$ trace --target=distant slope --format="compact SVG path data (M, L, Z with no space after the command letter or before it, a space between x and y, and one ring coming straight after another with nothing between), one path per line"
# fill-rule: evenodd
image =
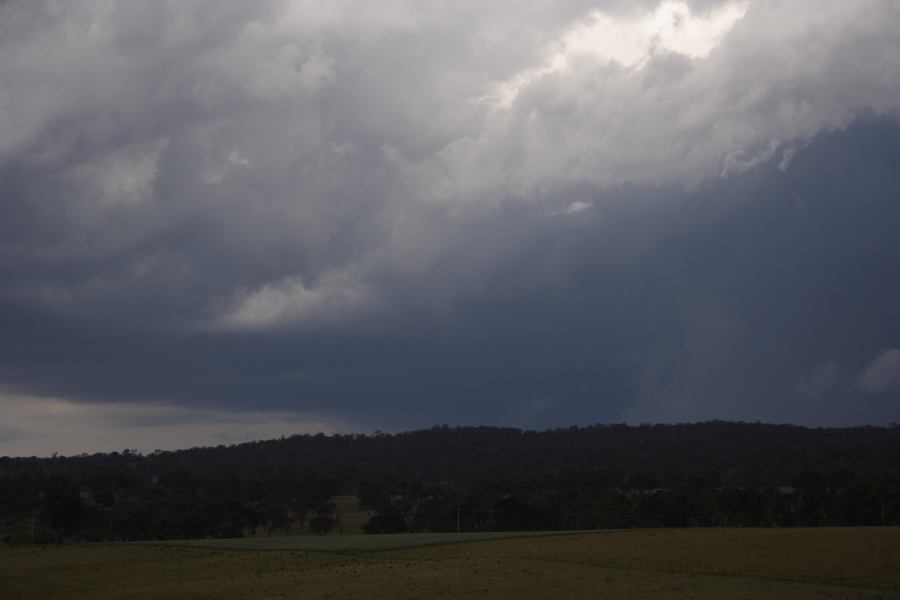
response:
M822 429L753 423L709 422L693 424L639 426L605 425L536 431L491 427L441 427L396 434L354 435L298 435L281 439L141 455L128 452L49 458L0 458L0 473L28 470L74 474L114 471L151 475L184 471L203 474L255 475L268 472L303 472L332 477L348 484L385 476L426 483L453 483L463 485L481 480L583 471L605 473L612 483L649 472L660 478L659 485L676 485L696 479L707 485L790 485L808 473L846 471L900 474L900 426Z

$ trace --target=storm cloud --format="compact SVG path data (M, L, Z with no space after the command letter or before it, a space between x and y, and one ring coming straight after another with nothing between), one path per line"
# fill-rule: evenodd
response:
M900 280L895 276L900 249L900 4L892 0L749 2L454 2L387 0L376 2L15 0L0 4L0 430L0 454L26 438L8 432L52 430L52 407L64 406L120 432L165 416L180 427L178 435L155 429L160 445L188 444L191 423L200 443L309 429L398 429L448 421L542 427L601 421L740 419L824 424L887 423L900 417L895 349L900 346Z

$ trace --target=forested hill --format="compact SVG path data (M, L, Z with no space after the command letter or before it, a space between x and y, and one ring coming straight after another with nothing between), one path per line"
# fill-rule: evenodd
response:
M429 484L467 485L478 481L591 472L611 485L651 488L696 484L706 486L792 485L806 476L844 471L900 476L900 426L815 429L796 426L725 422L710 422L693 424L628 426L621 424L532 431L511 428L435 426L429 429L396 434L348 435L305 435L233 445L141 454L131 451L52 458L0 458L0 473L36 471L81 476L113 471L146 476L183 472L201 475L259 476L265 474L282 475L303 473L332 478L349 487L369 479L386 477Z
M367 533L586 529L636 527L848 525L900 525L900 428L811 429L793 426L712 422L702 424L641 426L610 425L540 431L484 427L440 427L393 435L300 435L284 439L144 455L131 451L69 457L0 459L0 544L78 541L182 539L340 531L343 521L333 497L348 494L371 516L363 528Z

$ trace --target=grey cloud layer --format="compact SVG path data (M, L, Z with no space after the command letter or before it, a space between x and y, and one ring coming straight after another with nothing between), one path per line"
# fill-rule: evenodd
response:
M439 419L510 421L767 415L802 420L811 408L756 407L754 395L795 393L828 360L859 372L881 352L900 343L891 333L836 331L831 343L812 353L812 329L791 347L800 355L773 361L761 349L773 341L766 319L775 316L810 328L826 314L799 309L835 265L790 244L791 236L861 235L880 241L886 262L898 251L878 228L897 214L885 190L898 181L882 168L894 146L900 84L900 8L895 1L699 3L672 13L686 23L711 21L729 6L743 15L723 31L711 49L693 58L667 48L663 33L639 42L640 65L625 65L575 46L571 32L633 27L649 20L657 2L343 2L269 1L45 2L0 4L0 301L7 330L0 384L83 400L128 399L356 412L371 420L411 424ZM845 187L819 172L856 155L836 150L826 133L850 127L843 143L876 149L866 162L846 167L859 180ZM858 208L833 190L859 196L881 218L862 222L855 233L835 228ZM885 419L895 408L868 395L867 418ZM781 262L810 285L793 287L789 277L757 268ZM830 419L851 420L853 412L837 398ZM765 299L743 277L755 277L781 301ZM722 236L735 227L745 248L728 247ZM880 282L880 296L894 298L894 283ZM756 378L772 382L769 388L744 384ZM844 216L821 215L822 205Z

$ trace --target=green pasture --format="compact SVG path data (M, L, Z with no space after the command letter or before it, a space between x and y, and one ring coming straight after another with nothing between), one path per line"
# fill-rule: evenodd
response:
M500 532L428 533L373 535L343 535L317 536L313 535L264 537L225 539L185 540L138 543L149 545L198 548L215 550L275 551L327 552L342 553L362 553L422 547L468 542L539 536L557 536L576 532L560 532Z

